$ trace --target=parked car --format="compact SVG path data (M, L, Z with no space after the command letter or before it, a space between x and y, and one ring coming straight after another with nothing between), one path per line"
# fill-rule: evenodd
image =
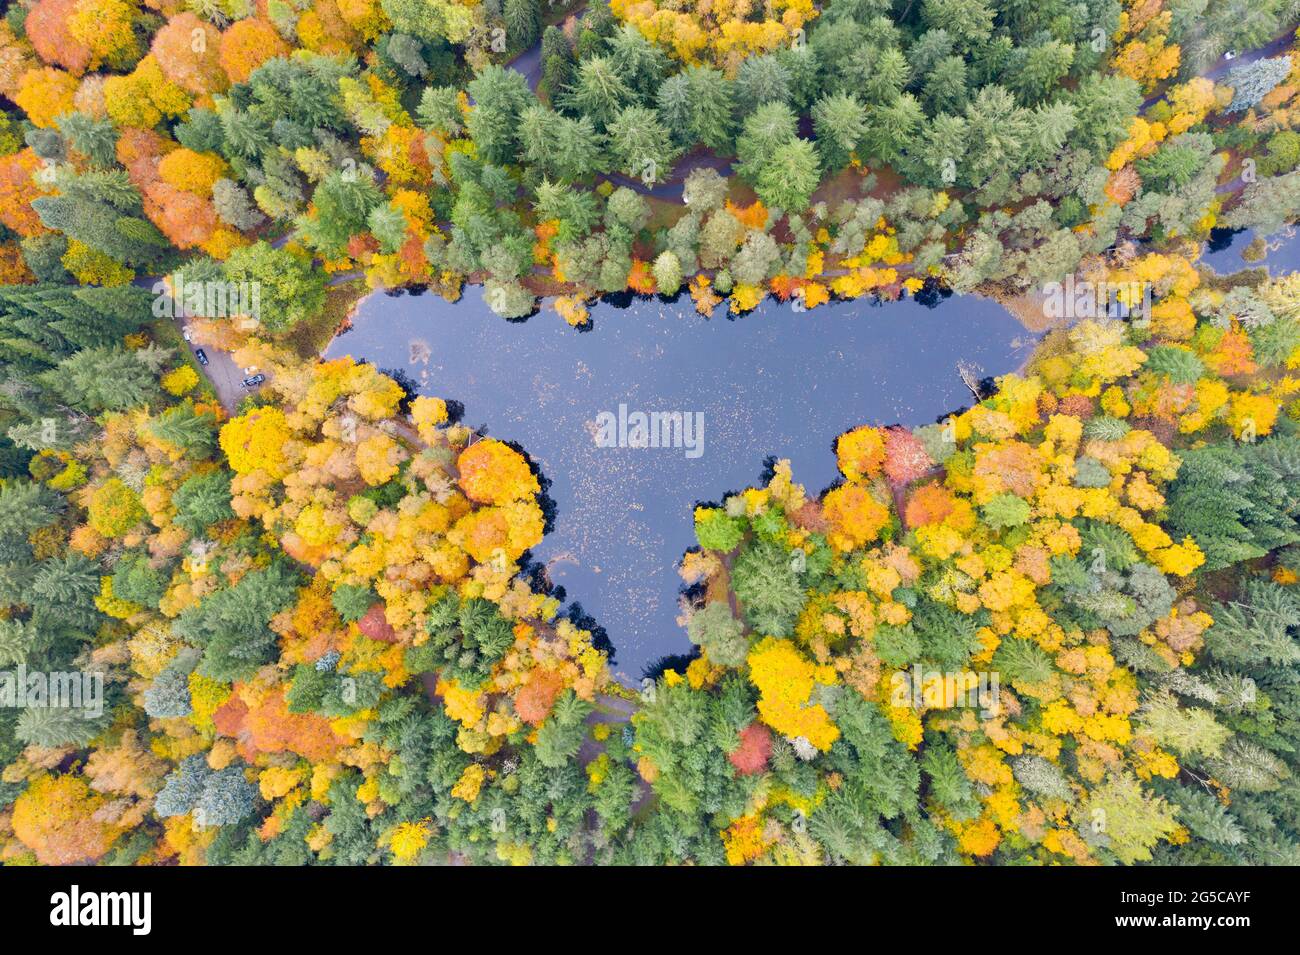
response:
M243 379L243 386L250 388L255 387L261 384L266 380L264 374L257 374L250 377Z
M187 327L182 330L183 339L187 342L192 342L192 333Z
M200 348L195 350L195 354L197 359L202 366L208 366L209 360L205 352L202 348Z

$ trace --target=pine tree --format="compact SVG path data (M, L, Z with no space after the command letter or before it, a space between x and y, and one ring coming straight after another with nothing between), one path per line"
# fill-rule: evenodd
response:
M1214 570L1260 556L1273 549L1300 541L1295 519L1300 512L1300 438L1279 435L1246 445L1214 445L1185 452L1177 479L1171 486L1168 501L1170 534L1176 538L1191 534L1206 555L1206 570Z
M567 101L572 108L588 117L601 129L608 127L625 108L634 104L637 96L611 56L593 56L582 60L579 66L576 80L568 92Z
M592 706L575 696L572 690L567 690L556 702L546 721L537 731L536 756L541 764L553 769L562 767L575 757L586 735L585 719Z
M476 105L468 120L468 130L478 148L479 155L485 162L505 164L515 161L518 148L517 132L519 119L525 108L533 102L533 95L522 73L493 64L487 67L468 84L467 92Z
M831 172L844 168L866 134L866 110L853 95L840 93L822 97L813 107L812 115L817 145L824 168Z

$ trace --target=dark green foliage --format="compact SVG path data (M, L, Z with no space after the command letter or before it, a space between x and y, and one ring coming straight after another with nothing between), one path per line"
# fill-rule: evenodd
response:
M151 609L156 609L160 600L165 593L169 580L169 574L153 567L147 555L140 553L134 553L118 561L112 576L112 587L114 596Z
M468 121L469 132L478 146L479 156L486 162L503 164L513 161L517 153L517 134L519 115L534 100L524 77L516 71L493 65L480 72L468 85L467 90L476 105Z
M877 708L852 692L839 694L833 713L842 735L832 748L831 761L845 777L845 783L820 804L809 818L808 830L835 860L858 865L881 861L904 862L909 858L901 838L904 823L915 826L921 819L918 806L922 770L903 746L894 739L888 723ZM927 773L945 774L938 756L927 768ZM950 789L946 795L960 803L964 794ZM943 779L955 787L956 780Z
M25 538L32 532L53 522L64 509L63 499L43 484L29 481L11 480L0 486L0 536L8 538Z
M1010 681L1013 686L1037 687L1048 683L1056 671L1054 662L1051 656L1031 640L1014 637L1002 640L994 654L993 663L1001 678Z
M979 652L980 644L978 631L987 624L987 613L963 614L948 606L924 598L914 609L911 624L920 640L922 659L945 671L955 670L963 666L972 654Z
M1205 366L1196 353L1189 349L1165 345L1154 348L1148 353L1148 358L1144 370L1167 376L1175 385L1194 384L1205 372Z
M373 672L362 672L347 674L300 663L295 669L286 696L290 712L316 712L330 718L342 717L376 705L384 691L381 675Z
M37 285L0 287L0 360L31 369L51 368L81 349L110 346L119 343L122 337L136 330L149 318L151 298L147 290L130 286L106 288Z
M738 666L743 663L748 651L748 641L745 637L742 623L734 618L727 604L722 602L711 602L691 615L687 626L691 641L706 651L711 662L726 666Z
M1206 570L1213 570L1256 557L1300 540L1295 518L1300 512L1300 441L1294 437L1278 435L1253 444L1219 444L1182 452L1182 465L1167 497L1169 534L1177 539L1190 534L1206 555Z
M428 672L438 670L467 688L477 687L487 678L493 665L514 642L513 625L503 616L495 603L481 598L460 599L453 593L449 593L429 609L426 628L430 636L428 642L407 651L407 666L414 672Z
M1140 560L1140 555L1132 538L1127 532L1113 524L1090 520L1080 522L1081 545L1078 559L1087 564L1090 571L1096 573L1127 570Z
M182 449L193 459L207 459L217 447L217 426L215 418L210 412L197 412L189 401L170 408L151 420L147 426L155 437Z
M783 635L791 632L796 618L805 605L806 597L800 577L788 550L782 545L758 538L746 545L735 559L732 571L732 586L740 603L743 619L751 629L763 635Z
M203 675L224 683L245 678L262 665L275 658L277 637L268 627L268 621L295 599L300 580L297 572L278 560L266 568L249 572L234 585L212 593L197 606L184 610L173 625L178 634L204 648L204 655L198 670Z
M552 769L558 769L568 764L576 755L586 735L585 719L591 708L588 704L576 697L571 690L567 690L556 702L550 714L538 731L535 751L537 759L542 765Z
M155 373L140 358L140 353L112 347L86 348L60 362L56 368L44 374L41 379L46 386L70 405L87 412L120 411L149 404L160 399L161 393Z
M980 806L974 787L951 747L941 741L927 745L921 763L929 797L957 820L968 820L978 815Z
M367 585L340 584L334 590L331 597L333 606L343 620L350 623L361 619L365 614L379 599L371 587Z
M173 497L173 503L177 510L175 522L194 536L199 536L211 525L234 518L235 514L231 506L231 473L223 469L198 475L189 479L178 487Z
M885 624L878 625L874 636L875 648L882 661L891 667L904 668L917 661L922 653L922 642L911 623L900 626Z

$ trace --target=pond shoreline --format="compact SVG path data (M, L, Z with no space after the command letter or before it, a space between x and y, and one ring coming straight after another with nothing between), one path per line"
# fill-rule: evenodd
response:
M515 444L534 462L555 502L556 524L529 556L570 609L585 614L606 631L614 649L612 670L630 690L639 686L638 669L661 657L692 650L676 617L681 583L675 567L694 541L688 520L693 506L754 484L768 455L794 458L794 477L813 497L835 482L833 436L863 423L920 425L970 405L989 377L1025 371L1046 334L1070 322L1048 318L1041 293L1012 294L991 285L962 296L930 288L923 306L915 297L838 299L802 313L771 297L739 316L724 310L704 318L683 293L671 299L625 293L602 297L592 308L592 325L575 330L541 307L526 319L504 320L488 310L482 286L467 285L455 303L425 289L360 295L322 356L350 355L403 374L415 389L462 402L469 426ZM616 409L620 400L633 408L703 408L714 440L718 421L730 435L721 457L702 471L652 458L634 459L616 448L594 457L589 423L596 411ZM1300 248L1294 238L1273 251L1286 259ZM657 581L652 588L632 577L637 566ZM978 353L972 375L960 368L970 352ZM754 421L743 416L751 408L762 408ZM1242 234L1222 248L1249 242ZM790 375L791 361L803 370Z
M920 426L971 404L982 380L1022 368L1037 340L999 304L985 297L932 295L893 301L839 299L805 312L771 298L741 316L719 311L705 320L690 300L620 295L593 306L591 330L577 332L553 315L508 322L490 312L482 288L469 287L456 304L426 293L371 295L353 305L350 328L332 341L325 356L347 354L402 377L417 390L462 403L465 424L520 447L536 464L556 505L556 525L530 555L565 596L607 631L624 684L637 686L639 670L661 657L691 650L679 617L677 564L694 541L692 506L751 486L774 457L791 458L795 477L813 497L838 480L833 447L835 436L864 422ZM600 412L617 416L621 404L634 412L698 412L706 423L700 461L674 448L597 447L591 427Z

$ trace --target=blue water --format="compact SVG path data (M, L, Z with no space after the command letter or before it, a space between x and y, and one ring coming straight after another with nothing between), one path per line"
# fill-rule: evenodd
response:
M1233 233L1208 245L1200 260L1220 274L1229 274L1243 269L1267 266L1274 275L1294 271L1300 267L1300 232L1295 225L1266 238L1267 253L1263 261L1248 262L1243 258L1243 254L1257 235L1253 230L1245 230Z
M972 363L982 376L1012 372L1029 356L1034 339L999 304L973 297L947 299L931 310L911 300L877 306L865 301L834 303L803 313L769 299L752 313L732 321L721 308L705 321L685 295L673 304L640 298L624 309L602 302L592 307L593 329L575 332L549 307L524 322L508 322L491 314L476 286L454 305L432 295L372 295L359 305L351 329L332 342L327 357L345 354L405 373L422 392L463 403L465 424L487 424L489 435L522 445L550 484L548 493L555 505L554 526L531 556L546 567L549 578L605 630L616 652L616 669L634 681L657 658L692 648L677 619L681 582L675 568L684 550L694 544L692 507L759 482L769 456L791 458L795 478L814 495L837 479L832 443L838 434L861 423L923 425L972 401L956 370L957 361ZM598 414L617 414L621 403L631 412L701 412L704 424L702 454L692 459L683 448L598 447L594 435Z

